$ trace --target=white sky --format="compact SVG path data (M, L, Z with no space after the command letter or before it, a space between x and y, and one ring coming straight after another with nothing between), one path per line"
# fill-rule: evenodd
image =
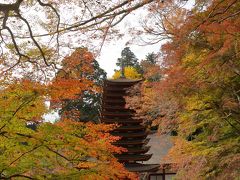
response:
M99 63L101 68L103 68L107 73L108 78L111 78L114 73L114 69L119 69L116 65L117 59L122 56L121 55L121 51L127 46L131 48L130 49L136 56L139 60L140 61L145 58L145 57L148 53L155 52L157 53L160 49L160 44L144 46L135 45L131 44L126 45L126 43L132 39L131 35L129 33L129 28L136 28L141 27L140 23L139 23L146 13L146 11L144 8L140 8L140 9L135 11L126 17L125 18L117 27L120 29L120 33L123 33L124 35L121 39L105 43L103 47L99 57L95 58Z
M128 38L124 38L116 42L112 42L102 48L102 50L101 54L97 59L100 65L100 67L104 69L107 73L108 78L111 78L114 73L114 69L118 69L116 65L117 59L117 58L121 57L121 52L124 48ZM143 46L133 45L129 45L129 46L131 50L136 56L139 60L140 60L144 59L147 54L153 52L158 52L160 48L160 44L156 44L156 45Z
M134 27L138 27L140 26L139 22L145 14L145 12L144 8L140 8L140 9L129 15L118 25L125 36L121 39L117 41L106 43L103 47L99 57L95 58L99 63L101 68L103 68L107 73L108 78L111 78L114 73L114 69L117 69L116 62L117 62L117 58L121 57L121 52L124 48L126 43L130 40L131 40L131 36L128 32L128 28ZM145 58L145 56L149 53L153 52L158 53L163 42L153 45L144 46L134 45L127 45L140 61ZM184 7L188 9L191 9L195 3L195 0L190 0L188 1L187 1Z

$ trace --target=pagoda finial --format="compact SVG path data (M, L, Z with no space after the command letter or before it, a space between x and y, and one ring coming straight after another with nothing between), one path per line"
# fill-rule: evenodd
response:
M121 75L120 73L120 78L125 78L124 69L125 67L124 66L123 59L121 59L121 67L120 71Z

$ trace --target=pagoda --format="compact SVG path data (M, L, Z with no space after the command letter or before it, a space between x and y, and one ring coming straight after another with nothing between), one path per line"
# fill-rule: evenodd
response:
M140 82L142 80L132 80L125 78L123 72L123 67L122 69L122 73L120 78L115 80L106 80L104 84L102 102L102 107L100 119L102 123L111 124L115 123L119 125L119 127L111 132L112 135L121 137L121 139L114 143L114 145L126 148L127 152L120 154L115 155L119 162L123 163L128 170L134 172L149 172L157 170L160 166L157 164L145 164L142 162L149 160L152 155L147 153L151 147L146 144L149 142L149 138L147 138L148 132L147 134L146 127L142 124L143 120L140 118L136 117L136 112L132 109L126 108L126 102L124 96L127 96L127 92L129 88Z

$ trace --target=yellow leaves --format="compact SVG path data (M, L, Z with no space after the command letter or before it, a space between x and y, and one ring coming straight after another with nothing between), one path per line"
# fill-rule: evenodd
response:
M186 154L192 151L191 143L186 140L183 139L178 137L174 137L176 138L172 138L173 142L174 142L174 146L173 146L168 154L167 159L170 159L171 162L177 163L177 161L182 161L183 159L181 158L186 158L182 156L185 154L186 152Z
M27 80L22 80L22 81L11 84L1 91L0 100L0 116L4 117L2 116L8 117L11 119L15 118L19 118L23 121L41 121L41 117L46 110L45 104L44 101L45 90L45 86L41 85L42 84L32 82Z
M125 67L124 70L125 77L129 79L139 79L141 77L141 73L140 75L134 67L127 66L129 67ZM115 72L112 78L115 79L121 78L120 77L120 71L115 71Z
M82 169L88 169L93 168L97 166L97 163L91 162L83 162L85 163L82 162L80 163L75 167Z
M208 53L208 51L204 49L202 50L197 50L197 51L192 49L191 48L185 56L184 56L182 60L183 64L187 66L188 67L192 67L197 65L203 62L204 58L206 58L206 57Z
M198 110L200 110L204 108L205 104L205 102L197 96L194 96L187 98L186 102L186 106L185 106L187 111Z
M185 96L184 107L184 111L179 113L179 125L180 135L186 138L187 137L193 133L198 128L202 126L205 122L203 121L206 116L208 116L210 120L210 118L209 114L212 113L211 103L213 99L213 97L207 94L205 95L194 95L186 97Z
M27 51L26 55L28 56L34 58L32 59L37 59L41 58L41 55L38 48L33 48L31 49L28 47L25 48L29 50ZM51 58L53 57L54 53L54 49L52 49L46 46L42 45L41 46L43 47L41 47L45 57L50 59ZM26 61L28 60L27 58Z

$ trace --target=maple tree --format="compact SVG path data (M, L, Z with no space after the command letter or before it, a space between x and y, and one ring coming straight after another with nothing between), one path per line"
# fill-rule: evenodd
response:
M53 81L51 86L54 90L58 86L57 92L59 89L63 90L63 93L57 101L55 97L52 98L52 107L55 106L55 108L60 108L59 112L62 119L67 117L79 121L98 121L98 112L100 108L101 94L104 79L106 79L106 74L103 69L100 68L98 64L94 59L93 54L89 52L87 48L78 48L69 56L65 58L62 62L62 70L58 72L57 76ZM74 97L66 97L67 92L68 93L72 94L74 90ZM63 84L63 82L67 82L67 84Z
M94 72L90 75L87 76L87 78L92 80L95 86L99 88L99 90L90 89L83 91L82 95L75 99L71 100L65 101L64 106L60 111L61 115L63 113L64 115L64 111L67 111L75 109L79 111L80 113L80 118L79 116L80 121L92 121L98 123L99 121L99 110L101 107L102 88L104 81L106 78L106 72L102 69L99 66L98 62L95 60L93 60L93 63L88 65L93 66Z
M178 169L177 178L182 179L238 179L240 175L239 170L240 165L239 162L240 155L239 140L240 127L239 118L239 89L240 85L239 76L239 36L240 6L239 1L231 0L224 1L218 0L212 1L198 1L195 7L189 12L185 9L176 11L185 12L183 16L178 16L177 20L181 20L178 25L175 18L166 23L163 18L160 24L166 25L171 24L176 26L171 29L171 36L168 41L162 47L163 66L158 70L165 76L158 82L152 82L144 83L140 90L142 97L138 100L135 96L128 100L129 106L138 107L141 115L148 115L153 112L151 117L155 124L159 124L159 130L162 134L171 132L175 135L174 139L174 145L167 156L168 160L177 163L176 168ZM169 30L161 28L167 34Z
M49 112L45 104L46 98L51 90L45 85L27 80L22 80L7 84L2 82L0 97L0 142L0 179L6 179L17 178L34 179L57 178L69 178L106 179L110 178L129 179L133 179L137 176L126 171L123 166L114 158L113 153L119 153L125 150L114 146L110 144L120 138L109 135L109 131L113 129L115 125L107 125L77 122L70 119L64 119L54 124L43 122L42 114ZM28 127L27 125L33 123L39 124L35 130Z
M85 48L79 48L70 56L65 58L63 62L63 68L52 82L47 84L29 79L20 78L16 79L2 79L0 93L0 139L1 143L0 148L0 179L12 179L16 178L31 179L52 179L65 178L102 179L137 179L136 175L127 171L117 160L113 155L125 151L125 149L113 146L112 143L119 139L108 133L117 126L110 125L76 122L76 118L78 118L82 115L72 110L65 110L61 120L53 124L44 121L43 115L56 108L63 107L69 102L82 97L85 91L99 92L98 83L94 84L93 71L94 73L93 55ZM50 110L47 106L45 101L50 99L52 103Z

